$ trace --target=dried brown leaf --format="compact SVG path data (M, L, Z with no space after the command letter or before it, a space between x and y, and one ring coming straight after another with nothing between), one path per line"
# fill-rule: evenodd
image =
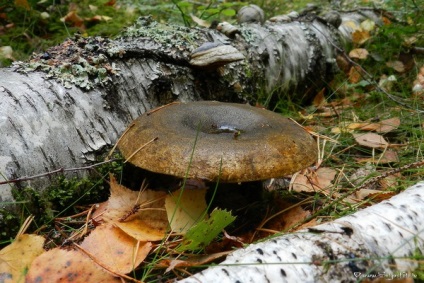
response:
M329 193L327 190L332 188L333 186L332 182L337 173L337 171L331 168L322 167L315 171L311 169L309 169L294 175L291 181L291 186L294 191L299 192L321 192L326 194Z
M366 147L375 148L385 148L389 145L387 141L381 136L377 134L373 133L354 133L353 135L355 139L358 144Z
M349 57L352 58L356 59L360 59L362 60L367 58L369 54L369 53L366 49L362 48L358 48L351 50L349 53Z
M381 125L380 126L380 127L375 130L379 133L387 133L392 131L396 129L400 126L400 120L398 117L394 117L389 119L383 120L377 124Z

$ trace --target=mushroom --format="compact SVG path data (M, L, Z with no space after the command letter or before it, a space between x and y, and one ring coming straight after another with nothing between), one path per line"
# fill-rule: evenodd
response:
M310 165L316 160L317 148L313 138L303 129L290 120L274 112L244 104L228 103L212 101L201 101L186 103L174 103L143 114L130 125L119 141L118 148L127 160L136 166L152 172L175 176L181 178L190 178L223 183L236 183L270 179L288 175Z
M230 45L223 44L218 42L206 42L198 48L192 52L191 57L190 64L197 67L202 68L216 69L217 68L232 62L243 60L245 58L243 54L234 47Z

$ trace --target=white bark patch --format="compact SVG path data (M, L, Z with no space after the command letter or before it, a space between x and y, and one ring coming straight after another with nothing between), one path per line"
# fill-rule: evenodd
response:
M417 266L417 262L409 259L416 251L424 249L424 217L424 182L420 182L391 199L367 208L345 217L291 234L279 236L234 252L223 262L179 282L189 283L193 282L218 282L222 283L233 282L354 282L360 279L370 278L374 276L384 277L401 276L414 278L414 270Z

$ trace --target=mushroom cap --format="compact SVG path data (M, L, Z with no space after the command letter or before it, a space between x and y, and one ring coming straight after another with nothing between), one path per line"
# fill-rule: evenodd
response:
M286 118L274 112L244 104L226 103L211 101L200 101L187 103L176 103L145 113L132 122L118 143L118 147L125 158L129 158L129 162L144 169L155 172L179 177L198 178L211 181L228 182L241 182L270 179L280 177L291 174L311 164L316 160L317 148L315 141L305 130Z

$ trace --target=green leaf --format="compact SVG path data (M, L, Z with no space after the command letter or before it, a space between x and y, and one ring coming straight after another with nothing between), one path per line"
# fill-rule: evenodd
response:
M231 17L236 15L236 11L233 9L225 9L221 11L222 15L226 16Z
M181 1L177 4L180 8L184 8L192 6L192 4L190 2L186 1Z
M198 223L189 229L183 239L183 241L180 246L176 249L179 253L187 250L192 250L192 251L201 249L208 245L225 227L234 221L236 217L232 216L231 212L225 211L227 210L214 209L211 214L209 219L204 220Z

